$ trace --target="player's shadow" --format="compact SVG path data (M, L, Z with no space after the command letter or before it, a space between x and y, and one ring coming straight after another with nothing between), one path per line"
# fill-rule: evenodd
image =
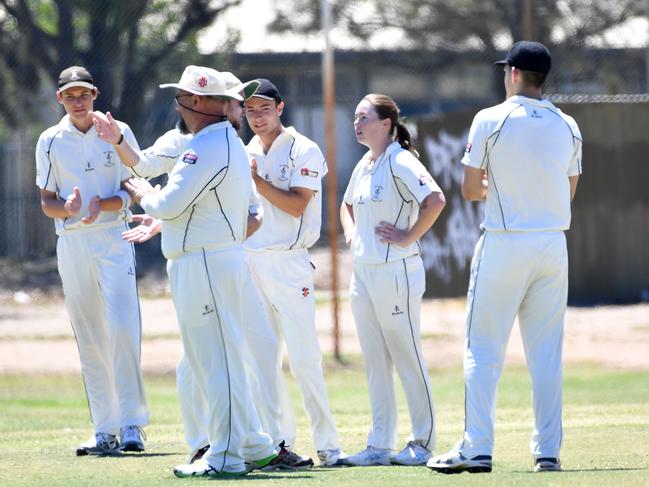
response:
M586 468L578 469L580 468L568 469L564 468L560 471L554 472L550 471L546 472L534 472L531 470L523 470L515 471L515 473L524 473L538 475L539 473L546 474L576 473L587 472L604 472L627 471L638 471L649 470L649 468L643 467L612 467L610 468Z

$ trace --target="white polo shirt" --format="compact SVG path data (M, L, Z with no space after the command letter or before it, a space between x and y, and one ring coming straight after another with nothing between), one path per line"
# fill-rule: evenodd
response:
M249 206L253 185L248 158L244 146L230 122L224 121L207 126L189 140L183 152L169 174L168 182L161 191L144 195L140 204L145 212L162 220L162 251L166 258L174 259L191 252L224 248L240 244L244 240Z
M251 159L255 159L257 166L257 174L277 188L287 191L294 187L306 188L314 191L313 197L300 217L295 217L277 207L260 195L263 212L263 223L259 230L245 242L246 249L254 251L273 250L287 250L311 247L319 238L321 225L322 197L322 179L327 172L327 165L323 155L316 143L298 133L293 127L283 128L279 136L275 139L267 154L264 154L260 138L255 135L246 148Z
M560 231L569 229L571 217L569 176L581 175L582 141L580 131L573 118L563 113L548 100L539 100L517 95L496 106L482 110L475 116L470 130L468 144L461 163L472 167L487 170L489 184L485 205L485 219L480 226L489 231Z
M410 229L418 219L420 203L433 192L441 192L440 188L426 169L412 153L402 148L398 142L392 142L372 165L369 150L356 165L344 195L344 202L353 207L356 231L351 246L354 261L369 264L378 264L398 260L422 253L418 241L406 247L382 243L375 230L381 221L386 221L401 229Z
M172 129L167 132L158 138L152 146L139 152L139 160L137 164L130 168L131 172L138 177L151 178L164 174L170 173L189 142L193 138L193 134L183 134L177 129Z
M58 124L47 129L40 135L36 147L36 183L39 188L57 193L62 200L72 193L75 186L79 187L82 203L82 207L79 215L65 218L55 218L56 233L60 235L69 231L89 230L123 224L127 217L128 211L102 211L92 224L83 224L80 219L88 215L88 204L91 198L98 194L102 198L107 198L116 194L122 181L132 176L122 164L112 145L100 140L93 125L85 134L78 130L71 122L66 114ZM118 122L120 129L130 144L137 149L137 142L130 128L124 122Z

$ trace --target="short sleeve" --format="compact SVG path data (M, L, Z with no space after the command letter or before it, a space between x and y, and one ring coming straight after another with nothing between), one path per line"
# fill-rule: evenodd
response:
M145 177L149 178L154 177L171 172L176 163L191 139L191 136L182 134L176 128L167 132L157 139L152 146L139 152L140 161L131 168L132 173L140 177Z
M364 161L362 158L357 164L353 171L346 189L344 193L343 200L347 205L352 206L353 204L353 195L358 173L360 168Z
M311 145L303 149L296 150L296 151L290 178L290 187L301 187L316 191L320 191L322 186L322 179L327 172L327 166L322 153L316 145Z
M479 169L484 169L485 160L487 145L487 141L485 125L482 121L481 112L479 112L474 118L469 133L468 141L461 162L465 165Z
M582 174L582 137L579 129L576 123L572 119L570 124L569 122L573 137L574 147L571 161L569 167L568 172L568 176L576 176Z
M48 137L44 132L39 138L36 147L35 155L36 163L36 184L40 189L58 193L58 184L55 178L53 167L48 152L52 142L53 137Z
M402 150L395 155L394 160L391 164L392 174L397 181L398 186L403 198L410 201L409 194L420 204L428 195L434 192L441 192L441 189L423 165L413 154L406 150ZM408 194L403 194L404 187Z
M134 150L139 151L139 146L135 137L132 131L128 125L122 126L122 132L125 138L129 144ZM131 178L133 174L124 164L120 164L121 171L120 178L122 181Z

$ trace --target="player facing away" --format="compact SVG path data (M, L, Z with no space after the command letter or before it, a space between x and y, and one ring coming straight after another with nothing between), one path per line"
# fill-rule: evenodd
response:
M551 54L545 46L536 42L520 41L513 46L505 59L496 63L503 66L506 101L481 111L475 116L470 130L468 143L462 162L465 166L462 192L465 199L472 201L485 201L485 217L481 225L483 233L475 248L467 297L467 314L464 361L465 381L465 422L463 439L447 454L433 458L427 464L432 470L445 473L492 471L496 389L502 370L506 346L514 320L517 315L531 377L534 425L530 446L535 472L561 470L559 456L562 438L562 352L564 319L568 289L568 259L564 232L570 227L572 201L581 169L582 140L576 122L542 97L542 86L551 67Z
M251 273L261 293L267 312L276 331L285 341L290 369L300 388L305 409L310 418L312 434L321 466L338 466L345 455L341 451L334 419L330 411L322 369L322 356L315 325L314 268L309 259L308 249L319 239L321 222L322 180L327 171L327 166L321 151L314 142L299 133L292 127L282 126L281 117L285 104L276 86L267 79L260 79L260 86L253 96L245 100L245 112L248 124L255 135L246 147L251 161L252 176L261 199L263 211L263 226L245 242L246 258ZM271 386L283 391L285 403L275 405L283 414L287 443L289 435L295 438L295 424L285 383L280 375L280 382ZM251 350L256 354L267 353L282 358L273 350Z
M115 453L120 446L122 451L144 451L144 427L149 418L140 365L141 325L133 246L121 238L121 232L128 228L127 219L132 198L120 185L131 176L119 162L113 146L99 139L90 114L99 92L90 73L83 67L73 66L62 71L58 81L57 101L64 107L66 114L58 124L45 130L40 136L36 148L37 184L40 189L42 211L54 220L57 236L57 259L68 313L78 346L84 382L95 435L77 449L77 455ZM137 143L129 127L120 122L121 134L136 148Z
M418 241L432 226L445 206L445 198L440 188L413 152L409 131L400 118L398 106L389 96L370 93L359 102L354 115L354 129L358 141L369 149L355 167L345 193L340 214L346 241L351 245L353 269L350 287L350 302L364 358L372 411L372 422L366 449L347 458L347 464L363 466L399 464L404 465L423 465L430 457L435 444L434 408L429 378L421 347L420 332L420 308L425 286L425 272ZM394 455L397 438L397 410L394 377L395 368L400 378L407 399L411 423L411 432L406 446Z
M208 413L207 435L210 446L203 458L191 464L177 466L173 473L179 477L206 476L224 478L247 474L246 460L260 468L278 458L270 437L262 431L249 391L244 368L241 290L244 286L246 269L242 245L245 236L253 185L245 148L227 118L228 105L244 99L235 91L226 89L223 74L207 67L187 66L178 83L163 84L161 88L176 88L177 109L189 131L193 134L169 174L168 184L161 190L156 190L144 179L134 179L126 184L147 214L162 219L162 252L168 260L168 273L186 359L207 401Z
M283 373L280 367L281 353L277 335L270 324L257 289L249 274L246 272L244 287L241 292L243 301L243 331L246 347L245 367L254 402L264 431L268 433L279 450L278 457L265 466L262 470L275 470L279 469L300 470L312 467L313 461L287 449L285 443L295 438L295 432L288 436L282 423L282 406L285 400L285 388L279 389L268 385L283 383ZM185 437L189 449L187 464L199 460L209 448L207 402L184 353L176 369L176 380ZM116 147L121 161L139 176L147 178L170 172L176 164L181 164L177 160L193 136L180 117L178 127L165 133L149 148L139 152L132 149L126 140ZM160 232L162 221L145 214L132 217L141 224L123 233L123 238L133 242L143 242ZM116 141L120 138L119 128L110 114L103 116L97 113L94 117L100 134L105 140ZM226 87L244 95L248 99L260 84L255 80L243 83L230 72L222 72ZM259 201L255 193L251 199L246 232L247 237L254 233L261 225L261 217L257 212ZM226 114L229 121L237 131L242 128L243 102L228 104ZM254 353L250 350L266 350L264 354Z

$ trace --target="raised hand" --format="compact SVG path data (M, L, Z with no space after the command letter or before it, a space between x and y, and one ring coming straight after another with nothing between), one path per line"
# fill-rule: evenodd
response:
M136 243L142 243L149 240L154 236L161 232L162 228L161 221L147 214L132 215L132 221L139 222L139 225L123 232L122 237L125 241Z
M113 145L118 143L122 137L121 130L112 116L110 112L103 113L99 111L90 112L96 131L100 139Z
M74 216L79 214L82 205L82 201L79 188L75 186L73 189L73 193L67 196L66 201L64 205L65 210L69 216Z
M90 224L94 222L97 218L101 210L100 207L101 200L99 196L95 195L90 201L88 207L88 215L80 220L85 224Z

